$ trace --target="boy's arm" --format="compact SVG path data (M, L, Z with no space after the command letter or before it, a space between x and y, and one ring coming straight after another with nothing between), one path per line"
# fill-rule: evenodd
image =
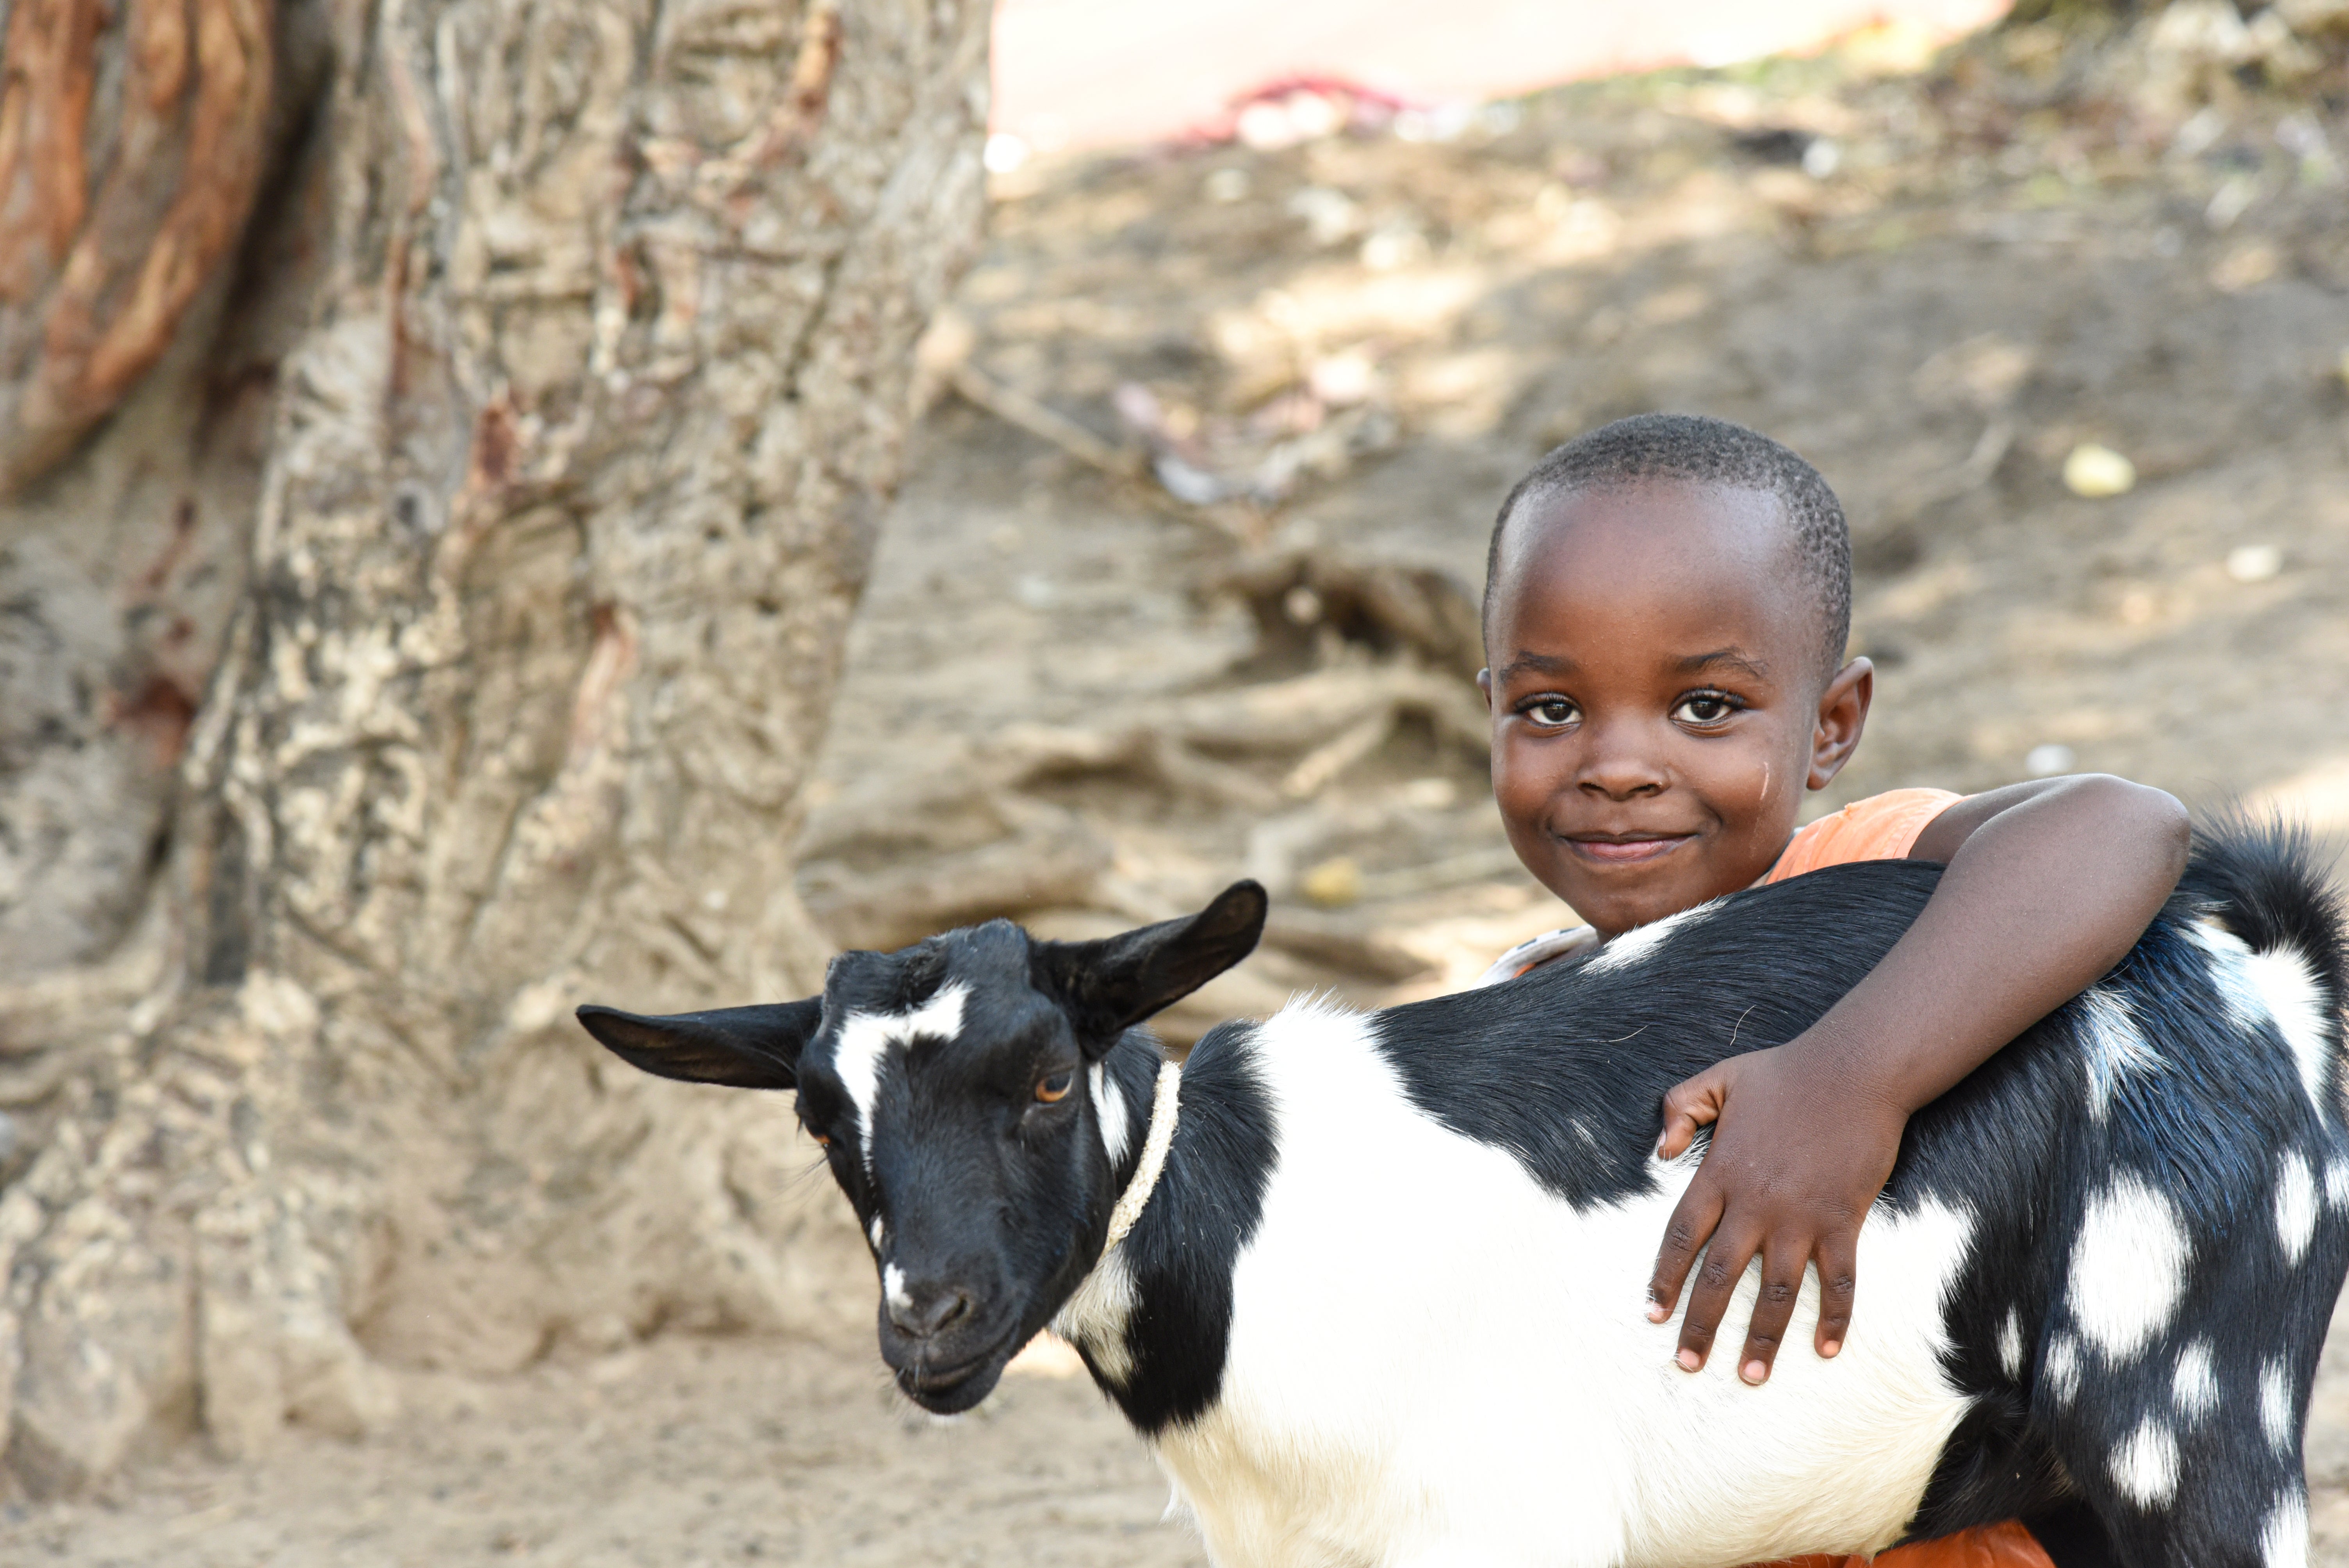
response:
M1702 1166L1671 1217L1650 1288L1651 1320L1667 1320L1698 1252L1713 1240L1694 1280L1678 1354L1684 1368L1701 1367L1749 1260L1762 1256L1762 1282L1739 1371L1748 1383L1765 1380L1790 1320L1807 1263L1816 1258L1823 1294L1816 1345L1822 1357L1838 1352L1853 1312L1857 1229L1890 1174L1907 1119L2037 1020L2103 976L2127 954L2172 892L2186 862L2189 824L2184 808L2168 793L2099 774L2011 786L1955 802L1924 829L1909 858L1947 861L1940 883L1911 927L1860 984L1795 1040L1731 1058L1674 1088L1665 1099L1661 1155L1677 1157L1704 1122L1717 1122Z

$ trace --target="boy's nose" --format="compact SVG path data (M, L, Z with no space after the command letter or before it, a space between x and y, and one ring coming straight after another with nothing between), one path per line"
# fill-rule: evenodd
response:
M1593 756L1580 772L1577 783L1583 791L1619 801L1661 792L1665 783L1663 771L1635 752L1609 751Z

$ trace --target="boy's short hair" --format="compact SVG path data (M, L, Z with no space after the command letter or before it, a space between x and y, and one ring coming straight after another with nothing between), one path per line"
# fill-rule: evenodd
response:
M1551 449L1511 489L1499 510L1488 548L1484 612L1488 622L1502 541L1509 519L1522 500L1536 493L1610 490L1659 480L1767 492L1776 498L1792 533L1798 567L1818 599L1826 668L1830 674L1840 665L1850 632L1851 572L1847 524L1838 499L1817 470L1788 448L1757 432L1727 421L1701 416L1653 412L1617 420Z

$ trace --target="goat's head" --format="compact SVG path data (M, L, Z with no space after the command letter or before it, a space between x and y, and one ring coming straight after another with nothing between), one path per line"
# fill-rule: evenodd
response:
M825 1147L833 1174L856 1211L881 1274L880 1347L900 1387L923 1407L942 1413L970 1408L991 1392L1006 1362L1057 1311L1096 1261L1114 1201L1120 1159L1139 1148L1148 1113L1148 1083L1131 1119L1112 1106L1104 1129L1106 1058L1128 1030L1247 956L1261 934L1267 898L1256 882L1237 882L1194 916L1085 943L1039 942L1005 920L950 932L895 953L848 952L833 960L822 996L794 1003L647 1017L591 1005L578 1010L583 1026L617 1056L657 1076L741 1088L796 1089L799 1119Z

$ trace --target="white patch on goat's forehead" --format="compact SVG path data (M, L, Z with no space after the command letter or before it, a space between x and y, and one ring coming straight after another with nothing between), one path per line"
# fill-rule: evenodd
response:
M2219 1398L2212 1346L2209 1339L2196 1338L2180 1353L2174 1371L2172 1397L2179 1414L2189 1421L2198 1420L2216 1408Z
M1104 1149L1112 1168L1121 1161L1127 1146L1130 1132L1128 1110L1124 1098L1107 1079L1105 1062L1097 1062L1088 1071L1088 1085Z
M2259 1400L2261 1427L2272 1448L2280 1456L2289 1454L2292 1436L2293 1416L2291 1387L2285 1365L2280 1360L2269 1360L2262 1365L2259 1379Z
M853 1012L841 1023L833 1047L832 1066L857 1112L859 1149L869 1172L871 1161L871 1132L882 1068L891 1048L902 1047L919 1037L951 1039L960 1033L968 986L958 980L943 984L923 1006L905 1013L887 1015Z
M2146 1038L2126 1002L2112 989L2100 985L2083 993L2080 1001L2084 1015L2084 1046L2087 1069L2090 1114L2101 1122L2106 1112L2114 1091L2127 1074L2150 1070L2160 1066L2160 1057Z
M2111 1460L2112 1477L2118 1489L2143 1506L2157 1506L2168 1502L2177 1490L2179 1454L2176 1439L2167 1427L2148 1418L2115 1449Z
M2287 1153L2281 1163L2274 1202L2274 1212L2279 1240L2289 1264L2298 1265L2312 1242L2318 1216L2318 1197L2314 1175L2307 1160L2297 1152Z
M1602 973L1629 966L1650 957L1669 936L1711 911L1713 906L1706 903L1630 930L1603 944L1583 965L1585 973Z
M2023 1346L2019 1315L2014 1308L2010 1307L2003 1318L1998 1334L1998 1353L2002 1368L2009 1378L2020 1379L2023 1368Z
M2309 1525L2305 1500L2296 1489L2284 1493L2266 1518L2261 1534L2261 1547L2263 1568L2306 1568L2309 1541Z
M2112 1359L2132 1356L2168 1323L2183 1292L2190 1250L2188 1237L2172 1203L2138 1176L2125 1173L2091 1202L2071 1255L2066 1305L2084 1334Z

